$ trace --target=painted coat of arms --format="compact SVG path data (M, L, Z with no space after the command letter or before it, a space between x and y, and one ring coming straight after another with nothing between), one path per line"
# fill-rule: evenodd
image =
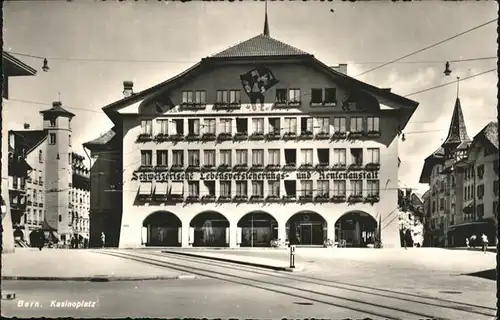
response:
M244 89L251 101L252 107L255 112L257 101L259 101L262 109L265 101L264 93L280 81L275 77L270 69L266 67L257 67L244 74L240 75L241 82Z

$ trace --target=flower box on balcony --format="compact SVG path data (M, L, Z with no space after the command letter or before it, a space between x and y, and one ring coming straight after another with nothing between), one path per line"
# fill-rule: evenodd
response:
M234 135L233 140L236 141L243 141L248 139L248 134L245 132L238 132Z
M229 171L231 170L231 166L228 164L222 164L218 166L217 169L219 171Z
M288 163L284 165L282 170L285 171L295 171L296 169L296 164L294 163Z
M356 132L351 132L349 133L349 137L350 139L354 139L359 138L363 136L363 132L361 131L354 131Z
M181 195L168 195L167 197L167 201L170 202L175 203L182 202L184 201L184 197Z
M179 142L184 140L184 135L182 134L173 134L175 135L170 135L168 139L169 139L169 141L175 142Z
M254 171L263 171L264 169L264 165L259 164L257 165L252 165L251 169L249 170Z
M292 132L288 132L283 135L283 139L287 141L289 140L293 140L297 139L297 137L296 133Z
M279 171L280 169L280 165L272 164L270 164L266 166L266 170L269 171Z
M248 169L248 168L247 164L238 164L233 167L234 172L235 171L247 171Z
M233 198L234 203L235 202L246 202L248 201L248 197L243 195L238 195Z
M368 137L380 137L381 135L380 131L368 131L367 134Z
M329 195L327 194L320 194L316 195L314 200L315 202L324 203L329 201Z
M287 108L288 106L288 105L287 101L279 100L280 101L276 101L273 105L273 108Z
M214 133L204 133L201 138L202 141L215 141L216 139L216 134Z
M140 172L144 172L153 171L153 166L151 165L141 165L138 169L137 171Z
M313 196L311 195L302 195L300 196L299 197L299 202L312 202L313 198Z
M363 197L360 195L351 195L350 197L349 195L348 202L351 203L358 203L363 201Z
M162 134L157 134L154 139L155 142L163 142L168 141L168 134L166 134L160 133Z
M313 169L313 165L311 164L302 164L301 166L300 164L299 170L302 171L306 171L311 170Z
M368 170L372 171L379 170L380 168L380 164L378 163L369 163L365 165L365 169Z
M299 137L299 139L304 140L309 140L313 139L313 133L310 131L303 131Z
M266 140L270 141L275 140L279 140L281 137L279 132L271 132L265 135Z
M195 203L200 201L200 200L199 196L188 196L185 201L187 203Z
M285 202L295 202L296 200L296 195L284 195L282 199Z
M311 100L310 105L312 107L321 107L323 106L323 102L321 101L322 102L315 101L317 102L312 102Z
M271 195L272 196L268 196L266 199L267 202L280 202L280 197L276 195Z
M253 202L262 202L264 201L264 197L261 195L253 195L250 197L250 201Z
M177 172L184 171L184 166L182 165L173 165L170 167L170 171Z
M211 171L215 171L215 169L216 169L214 165L205 165L202 167L202 171L205 172Z
M216 196L214 195L206 195L201 198L201 202L206 203L215 202L216 200Z
M153 138L152 134L142 133L140 134L139 134L136 140L136 142L142 143L144 142L148 142L153 140Z
M167 170L169 169L167 165L158 165L154 167L154 171L161 172L169 171Z
M321 132L317 134L316 133L315 139L320 140L328 140L330 138L330 134L326 132Z
M364 202L367 203L373 204L379 202L380 198L379 200L379 195L377 194L373 194L375 195L368 195L368 196L364 198Z
M158 202L160 202L167 201L168 199L168 195L165 194L161 195L156 195L155 193L154 198L154 200Z
M327 163L320 163L315 166L316 170L328 170L329 168L329 164Z
M218 110L233 110L238 109L241 107L241 103L239 102L230 102L232 103L226 102L216 102L213 107L213 109Z
M186 136L186 140L190 142L195 141L200 141L201 138L199 134L198 134L191 133Z
M218 197L217 202L229 202L231 201L231 197L229 196L219 196L219 199Z
M239 109L241 106L241 101L234 101L229 103L229 108L232 109Z
M289 102L288 100L288 106L291 107L300 107L301 103L301 101L294 100L290 100Z
M221 133L217 136L217 140L221 142L224 141L228 141L232 140L232 134L230 133Z
M187 172L199 172L200 170L200 166L198 165L189 165L186 169Z
M332 136L332 140L345 139L347 134L345 133L347 132L335 132Z
M185 103L181 103L180 108L182 110L202 110L206 108L206 104L205 103L195 102L183 102Z
M323 104L324 107L335 107L337 106L337 102L335 101L324 101Z
M350 164L348 168L348 170L353 171L362 170L363 168L362 164Z
M341 203L346 201L346 196L344 195L335 195L329 200L332 202L337 203Z
M264 133L258 132L253 133L250 137L250 140L264 140L265 136L264 137Z
M347 167L346 164L341 164L337 163L333 165L331 169L334 170L346 170Z

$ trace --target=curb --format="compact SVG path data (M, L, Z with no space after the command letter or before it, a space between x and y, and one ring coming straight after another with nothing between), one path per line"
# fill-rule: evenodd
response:
M298 268L282 267L263 264L259 263L255 263L225 258L215 257L196 254L184 252L165 250L160 251L164 253L181 255L204 259L213 260L231 263L245 265L255 267L270 269L276 271L280 271L295 272L302 271L302 268Z
M6 293L2 293L1 299L4 300L14 300L16 297L16 293L12 292L8 292Z
M30 281L78 281L99 282L122 281L136 281L159 280L175 280L194 279L198 278L194 275L183 275L164 277L165 276L147 277L125 277L100 275L96 276L88 277L47 277L25 276L2 276L2 280ZM2 298L3 300L3 293Z

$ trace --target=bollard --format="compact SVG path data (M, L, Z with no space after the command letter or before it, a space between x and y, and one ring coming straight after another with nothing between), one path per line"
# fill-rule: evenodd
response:
M296 246L292 245L290 247L290 268L295 268L295 247Z

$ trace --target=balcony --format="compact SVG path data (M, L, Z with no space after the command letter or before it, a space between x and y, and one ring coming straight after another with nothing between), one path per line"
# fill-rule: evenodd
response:
M190 195L192 196L188 196L185 201L187 203L195 203L200 202L200 197L197 195Z
M297 134L294 132L288 132L283 135L283 139L286 141L293 140L297 139Z
M294 163L288 163L284 165L282 169L284 171L295 171L296 169L296 164Z
M168 134L160 133L161 134L157 134L154 139L155 142L159 143L168 141Z
M369 137L380 137L381 135L380 131L370 130L372 131L368 131L366 135Z
M369 163L365 165L365 170L372 171L376 171L380 169L380 164L378 163Z
M230 102L215 102L213 106L213 109L216 110L235 110L240 109L241 105L242 104L238 101L237 101L229 103Z
M231 169L231 165L229 164L222 164L217 167L217 171L223 172L226 171L230 171Z
M364 133L363 131L352 131L354 132L350 132L348 136L349 139L357 139L362 137Z
M174 134L169 136L168 139L170 141L175 143L179 142L184 141L185 138L183 134L181 134L177 133L179 134Z
M363 201L363 196L361 195L351 195L350 197L349 195L348 202L351 203L359 203Z
M281 202L279 195L271 195L266 198L266 202L274 203Z
M280 133L275 131L276 132L271 132L265 135L266 140L270 141L279 140L281 139L281 137Z
M223 132L225 133L220 133L217 137L217 141L220 142L227 141L231 141L232 139L232 135L231 133Z
M207 172L214 171L216 170L215 165L207 164L208 165L203 165L202 169L200 170L203 172Z
M363 167L362 163L354 163L349 165L348 170L353 171L358 171L363 169Z
M336 132L332 135L331 140L334 140L345 139L347 136L346 132Z
M197 172L201 171L201 169L199 165L190 165L186 168L186 172Z
M201 136L198 134L193 133L189 133L186 137L186 141L191 142L199 141L201 140Z
M347 169L347 165L345 164L344 164L337 163L333 165L331 169L333 170L337 170L342 171Z
M165 172L169 170L169 169L168 165L164 164L166 165L158 165L154 167L154 171L159 172Z
M270 164L266 166L266 171L279 171L281 166L277 164Z
M292 202L296 202L296 195L284 195L282 198L283 201L288 203Z
M184 201L184 197L181 195L167 195L167 202L174 203L179 203Z
M313 139L313 135L312 131L302 131L300 136L299 137L300 140L311 140Z
M321 162L315 166L315 169L318 170L328 170L329 168L329 163L325 162Z
M300 164L299 170L302 171L309 171L313 169L313 165L311 164L302 164L301 166Z
M273 108L296 108L301 106L301 102L296 100L286 101L280 100L282 101L276 101L273 106Z
M170 167L170 171L175 172L179 172L184 171L184 165L182 164L175 164Z
M250 202L263 202L264 200L264 196L262 195L252 195L250 198Z
M204 203L211 203L216 202L216 196L214 195L206 195L201 198L201 202Z
M232 202L231 201L231 196L227 195L221 195L223 196L219 196L219 199L218 197L217 202L224 203Z
M249 169L252 171L264 171L264 165L262 164L255 164Z
M153 138L152 134L148 133L143 133L139 134L136 140L137 143L144 143L149 142L153 140Z
M201 141L205 141L203 142L210 141L215 141L217 137L215 133L204 133L201 138Z
M330 139L330 134L326 132L320 132L316 134L315 139L318 140L326 140Z
M240 203L247 202L248 200L248 196L244 195L237 195L233 198L233 202Z
M238 164L233 167L234 172L235 171L247 171L248 169L248 165L246 164Z
M260 132L256 132L254 133L250 136L250 140L256 141L257 140L264 140L265 138L265 137L264 133Z
M330 200L331 202L336 203L341 203L346 201L346 196L344 195L334 195Z
M137 172L146 172L153 171L153 168L155 168L151 165L141 165L137 170Z
M324 193L322 194L317 194L314 199L315 202L321 203L325 203L329 201L329 195L328 193Z
M299 198L299 202L302 203L306 203L311 202L313 201L313 197L311 193L310 195L300 195Z
M248 133L244 132L238 132L234 135L233 140L236 141L244 141L248 139Z
M205 103L197 102L184 102L180 104L179 108L182 110L189 110L191 111L202 110L206 109L206 105Z
M380 201L380 198L378 194L372 194L374 195L369 195L364 199L364 203L368 203L372 204L377 203Z

